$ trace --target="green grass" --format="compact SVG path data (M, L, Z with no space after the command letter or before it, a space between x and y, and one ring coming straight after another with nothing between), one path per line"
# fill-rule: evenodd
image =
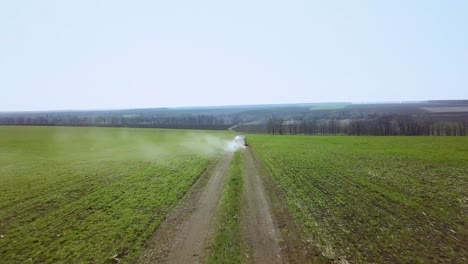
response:
M0 258L2 263L97 263L112 262L109 258L116 255L126 261L130 261L136 255L152 232L161 222L170 209L184 194L222 150L222 140L232 138L231 134L224 132L148 129L106 128L32 127L0 127Z
M241 222L241 213L243 186L244 165L242 151L237 151L234 156L229 172L228 179L223 194L217 219L214 241L208 257L208 263L242 263L243 261L242 251Z
M249 140L255 152L278 183L285 195L288 208L306 236L327 256L331 258L341 257L353 262L396 263L410 263L461 262L468 257L467 248L468 229L467 225L468 205L468 137L322 137L249 135Z

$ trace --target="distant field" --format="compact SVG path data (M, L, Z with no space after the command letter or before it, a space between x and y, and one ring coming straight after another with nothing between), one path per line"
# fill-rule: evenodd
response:
M468 138L444 137L325 137L250 135L249 140L255 152L275 179L286 196L288 207L307 238L326 256L334 259L343 258L351 262L396 263L425 263L444 262L461 263L468 258L467 246L468 242Z
M127 261L135 255L152 232L164 218L171 206L180 199L192 184L215 159L222 150L223 139L232 137L228 132L216 132L176 130L105 128L29 127L0 127L0 258L2 263L96 263L115 262L124 256Z
M351 104L347 103L330 103L328 104L319 104L310 108L310 110L314 111L317 110L334 110L343 109L347 106Z
M447 113L464 112L468 112L468 107L459 106L455 106L453 107L421 107L421 109L426 110L430 112L437 113Z

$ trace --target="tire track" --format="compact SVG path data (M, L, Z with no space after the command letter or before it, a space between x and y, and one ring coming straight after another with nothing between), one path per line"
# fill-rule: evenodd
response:
M199 263L203 261L205 252L206 243L212 231L213 222L229 168L234 153L225 152L214 168L210 170L206 184L202 190L195 191L187 196L185 203L177 207L174 213L161 225L149 241L146 249L135 263Z
M245 164L246 168L244 190L246 204L245 209L245 217L244 226L246 233L247 241L251 250L251 256L249 256L253 263L283 263L279 241L280 234L274 224L272 216L270 212L270 207L263 183L254 159L250 149L245 149Z

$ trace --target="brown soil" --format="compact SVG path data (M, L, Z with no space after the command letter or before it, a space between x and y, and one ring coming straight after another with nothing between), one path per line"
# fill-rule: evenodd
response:
M245 201L244 224L245 236L247 240L249 251L251 255L247 256L253 263L283 263L279 243L279 233L273 221L263 182L259 175L258 170L252 155L250 149L246 149L245 154L245 164L246 168L244 188Z

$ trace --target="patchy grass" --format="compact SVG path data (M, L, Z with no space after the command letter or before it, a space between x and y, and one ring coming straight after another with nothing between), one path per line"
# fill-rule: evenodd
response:
M0 258L2 263L94 263L117 262L119 258L125 262L133 258L170 209L187 191L222 149L219 144L223 140L231 137L230 133L218 132L151 129L40 127L0 127Z
M468 138L464 137L315 137L293 136L249 135L249 140L255 152L265 165L284 192L289 210L308 238L328 257L334 259L343 258L353 262L396 263L411 263L464 262L468 256L467 248L468 238L467 218L468 212Z
M245 172L243 162L243 151L237 151L234 156L229 172L229 174L223 195L221 201L219 212L216 225L216 231L212 248L209 252L208 263L243 263L241 228L241 213L243 186L243 176Z

